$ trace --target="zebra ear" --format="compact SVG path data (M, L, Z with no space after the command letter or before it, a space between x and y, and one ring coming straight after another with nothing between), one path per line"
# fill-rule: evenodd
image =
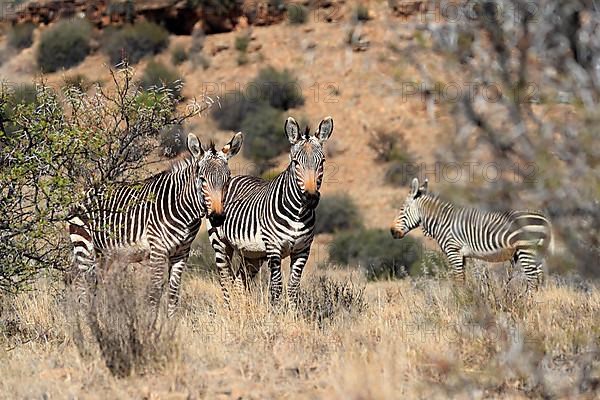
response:
M418 178L413 178L411 185L411 189L410 196L414 198L415 197L417 196L419 189L419 183Z
M229 143L224 146L221 150L223 154L225 154L228 159L234 156L238 153L241 148L243 141L243 136L242 132L237 132L234 136Z
M198 139L193 133L189 133L187 142L188 148L191 154L196 158L201 158L204 153L204 152Z
M299 131L300 131L299 126L295 119L289 116L285 123L285 127L284 128L289 140L291 144L295 144L299 139L300 136Z
M321 144L328 140L332 133L333 129L333 119L329 116L328 116L320 122L318 129L315 135L319 140Z

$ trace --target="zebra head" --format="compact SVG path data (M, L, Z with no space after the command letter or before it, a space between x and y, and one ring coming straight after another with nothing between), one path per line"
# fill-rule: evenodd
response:
M191 133L188 136L188 148L196 163L197 167L196 192L199 196L206 215L213 226L220 226L225 220L224 201L231 174L228 164L228 160L239 152L243 141L243 134L239 131L220 151L216 150L213 143L208 149L203 149L197 137Z
M311 137L308 127L302 135L298 124L294 118L290 117L285 122L285 131L292 146L290 154L290 158L297 184L303 194L303 199L309 208L315 208L318 204L320 196L320 187L322 182L325 157L323 149L324 143L328 140L332 133L333 129L333 119L330 117L323 119L320 123L317 131Z
M392 225L391 229L391 233L394 238L399 239L403 237L410 231L418 227L421 222L421 216L418 207L417 200L428 193L428 181L426 178L424 182L420 187L418 178L414 178L411 185L411 189L408 195Z

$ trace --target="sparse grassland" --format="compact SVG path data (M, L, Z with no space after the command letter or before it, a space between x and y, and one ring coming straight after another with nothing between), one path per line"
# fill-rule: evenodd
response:
M89 316L77 317L78 310L60 288L41 282L33 291L2 300L0 327L0 397L11 398L250 398L337 398L344 399L569 397L594 398L600 386L600 356L598 346L600 331L600 292L597 287L577 285L553 278L532 300L518 295L518 286L507 289L492 277L483 284L471 282L457 291L447 280L421 279L366 283L356 272L342 271L309 271L302 284L304 303L297 312L269 310L265 284L258 284L251 295L238 299L231 311L223 307L219 285L209 277L184 276L182 306L176 320L161 325L162 340L150 340L141 316L131 326L136 329L115 329L104 338L112 341L108 349L124 348L139 359L133 362L133 372L125 378L115 378L109 371L87 323ZM100 326L109 321L127 327L133 310L139 313L144 302L129 299L126 307L109 306L98 300ZM142 296L136 285L118 284L109 290L132 291L128 296ZM146 342L130 348L122 344L136 343L135 337Z

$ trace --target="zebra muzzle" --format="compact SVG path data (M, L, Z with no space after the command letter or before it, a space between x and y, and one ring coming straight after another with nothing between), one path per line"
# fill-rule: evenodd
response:
M395 227L391 227L390 230L392 236L396 239L400 239L404 236L401 230L396 229Z
M318 192L314 192L316 193L305 193L304 196L305 203L308 208L316 208L319 202L320 198L320 193Z
M218 213L218 214L213 212L209 216L209 218L210 222L213 227L218 227L222 225L224 223L225 219L225 214L223 213Z

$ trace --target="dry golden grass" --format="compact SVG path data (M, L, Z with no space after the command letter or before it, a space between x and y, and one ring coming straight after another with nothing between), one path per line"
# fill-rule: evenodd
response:
M212 279L189 275L184 278L182 306L175 320L161 325L168 340L167 346L142 346L142 351L155 351L127 378L115 378L109 371L91 333L85 329L78 338L77 310L63 291L41 282L33 292L2 300L0 324L0 398L146 398L150 399L219 398L329 398L352 399L443 398L513 398L542 397L597 398L600 387L600 292L597 287L581 288L553 279L531 300L517 295L517 289L506 289L493 279L487 284L470 283L458 290L444 280L427 279L372 283L363 282L358 274L341 271L329 272L309 272L303 282L305 304L298 312L270 310L264 285L236 303L231 311L222 306L220 288ZM122 311L113 310L112 322L120 324ZM138 334L143 340L148 334L143 326Z

